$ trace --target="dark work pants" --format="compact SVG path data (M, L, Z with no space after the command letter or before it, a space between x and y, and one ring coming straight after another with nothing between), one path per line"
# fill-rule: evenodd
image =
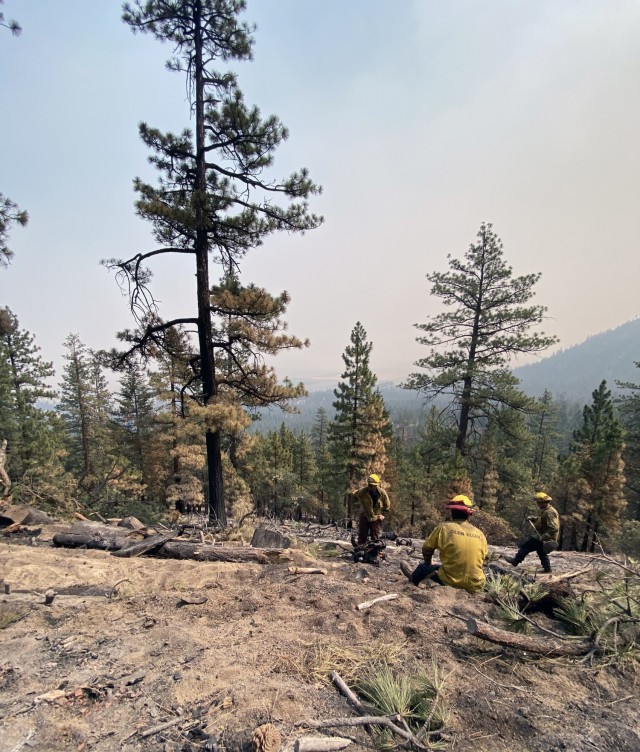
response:
M440 585L444 584L438 577L436 573L440 566L436 564L428 564L424 561L415 569L411 576L412 583L417 586L425 579L430 579L434 582Z
M543 542L537 538L531 537L524 542L519 548L514 558L514 565L521 563L529 553L536 552L538 555L543 568L545 572L551 572L551 565L549 557L543 550Z
M382 530L382 521L378 520L374 521L369 521L365 513L361 512L359 519L358 532L358 544L362 545L366 544L369 534L373 541L379 541Z

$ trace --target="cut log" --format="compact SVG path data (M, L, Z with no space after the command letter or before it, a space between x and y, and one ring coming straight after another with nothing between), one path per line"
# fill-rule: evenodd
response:
M113 551L111 555L124 558L134 558L154 551L159 548L172 539L176 537L177 531L172 530L168 532L152 536L142 541Z
M467 630L472 635L492 643L516 649L553 657L573 655L584 655L593 649L593 643L588 640L580 640L562 641L524 635L503 630L483 622L479 622L470 617L467 621Z
M287 562L292 560L292 556L288 552L277 549L259 549L248 547L225 547L175 541L164 543L157 551L156 555L166 558L185 559L200 561L210 561L267 564L271 562Z
M394 593L379 597L370 601L364 602L357 605L357 610L364 610L369 608L375 604L381 602L392 600L397 598L399 595Z
M137 531L142 530L146 526L141 522L137 518L132 516L129 516L124 518L118 522L118 526Z

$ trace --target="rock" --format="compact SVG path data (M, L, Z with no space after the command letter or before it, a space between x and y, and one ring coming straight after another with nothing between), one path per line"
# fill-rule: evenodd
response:
M274 530L263 527L257 527L254 533L251 542L251 547L271 549L283 549L290 548L292 542L291 539Z

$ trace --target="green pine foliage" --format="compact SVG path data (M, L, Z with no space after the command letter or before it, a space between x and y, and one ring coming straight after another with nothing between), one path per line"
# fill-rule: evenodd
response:
M17 316L6 308L6 324L0 339L0 440L7 440L7 456L6 469L12 483L11 492L13 501L64 512L71 504L72 485L62 466L64 451L61 440L61 425L55 412L38 406L38 401L55 399L56 393L48 384L54 372L51 364L42 359L34 336L20 327Z
M333 472L336 491L336 504L341 497L346 499L346 517L352 518L351 495L370 473L383 474L387 463L387 452L391 439L391 427L382 396L375 388L377 378L370 368L369 359L373 344L367 340L367 334L361 323L357 322L350 336L350 342L342 355L344 370L334 394L335 416L329 427L330 450L333 461Z
M594 551L599 538L618 533L626 506L623 453L624 449L624 436L622 424L616 412L610 391L604 380L592 394L592 404L584 406L582 426L574 432L574 443L571 452L565 460L553 496L561 501L559 510L563 518L563 545L583 551Z
M112 259L104 263L116 270L130 294L130 307L139 327L127 336L130 348L123 357L139 353L147 356L153 347L165 347L165 333L182 323L196 330L198 359L192 365L200 386L200 423L204 431L209 502L212 520L224 528L226 522L223 463L224 430L240 425L238 411L243 402L254 404L280 403L300 391L288 384L280 388L272 371L263 365L263 355L304 344L283 334L280 316L289 300L285 293L273 299L258 288L239 285L239 264L246 253L276 231L303 232L317 227L322 219L308 211L308 198L319 191L304 168L282 179L273 176L272 169L276 150L289 134L276 116L262 117L257 107L247 106L234 74L216 69L219 63L251 60L254 29L238 19L246 4L240 0L206 0L188 4L172 0L125 3L123 19L135 32L147 33L174 49L167 69L185 76L188 98L186 116L193 120L194 132L165 133L142 122L139 135L151 151L150 160L161 175L157 186L136 178L137 213L151 223L160 248L125 259ZM151 260L162 254L179 254L192 264L185 266L185 274L196 272L196 314L163 322L151 289ZM224 284L211 288L211 265L217 265Z
M415 363L423 371L411 374L406 384L408 388L420 390L430 400L443 395L448 397L454 410L457 428L456 447L464 455L468 450L468 443L478 424L502 404L514 409L529 410L532 402L516 388L518 381L508 371L509 360L516 354L542 351L555 342L556 338L532 331L541 323L545 310L542 306L528 305L541 274L531 274L514 278L511 267L505 262L502 244L491 225L482 223L475 244L471 245L462 261L448 256L450 271L427 274L433 296L441 298L448 310L417 326L423 333L417 341L431 349L429 355Z

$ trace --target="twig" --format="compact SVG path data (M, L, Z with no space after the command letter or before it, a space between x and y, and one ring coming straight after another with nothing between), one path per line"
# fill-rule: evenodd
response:
M141 739L147 738L161 732L178 724L186 720L183 716L179 716L171 720L150 728L139 734Z
M506 689L512 689L523 692L528 694L532 694L533 692L529 690L523 688L516 685L506 685L499 682L487 675L482 672L471 662L469 663L475 671L483 677L488 680L500 687Z
M622 702L627 700L632 699L636 696L633 695L632 695L627 696L622 698L619 698L611 702L605 704L607 705L604 706L610 706L619 702Z
M20 741L13 747L7 752L19 752L24 746L28 744L29 741L35 733L35 731L31 729L24 733Z
M107 595L108 600L111 600L115 592L117 587L124 582L129 582L131 581L127 578L123 578L115 583L110 592L108 596Z

